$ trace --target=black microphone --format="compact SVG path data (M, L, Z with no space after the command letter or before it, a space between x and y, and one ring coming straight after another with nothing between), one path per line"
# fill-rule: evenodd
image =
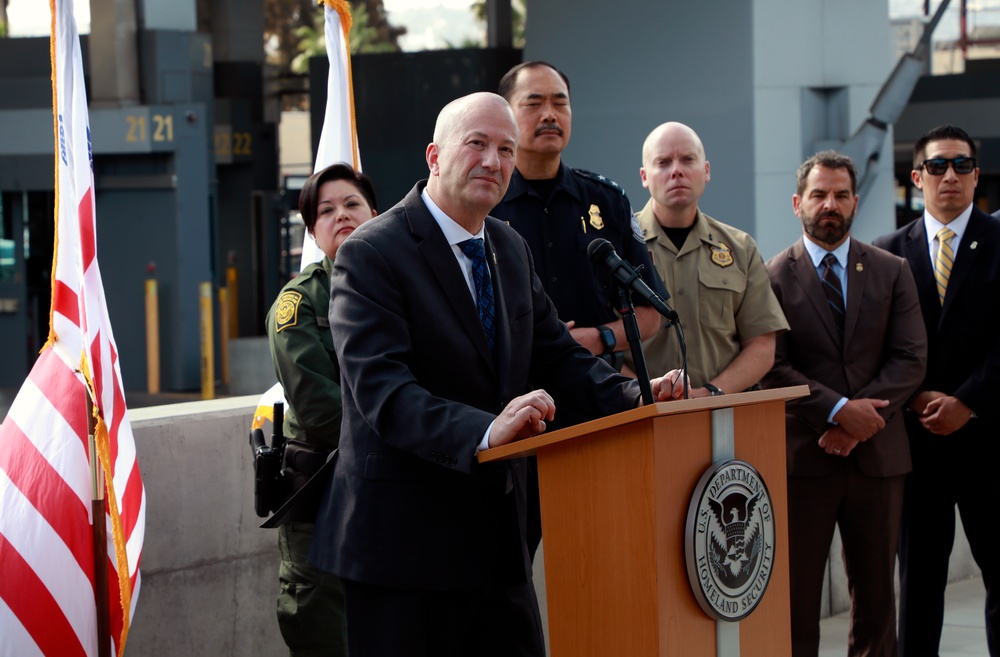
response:
M588 255L595 264L601 265L608 269L615 280L625 289L637 295L660 314L672 322L677 322L679 318L675 310L669 307L662 298L647 285L632 266L620 258L612 245L607 239L597 238L590 243L587 249Z

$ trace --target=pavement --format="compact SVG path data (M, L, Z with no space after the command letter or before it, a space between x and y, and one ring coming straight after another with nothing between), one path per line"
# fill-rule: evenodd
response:
M939 653L939 657L985 657L988 653L985 634L985 592L980 576L950 583L946 591L945 619ZM819 657L844 657L847 653L848 637L850 620L849 612L821 620L821 637Z

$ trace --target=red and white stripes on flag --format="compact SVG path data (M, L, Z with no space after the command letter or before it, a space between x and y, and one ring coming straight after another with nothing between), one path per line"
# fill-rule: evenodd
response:
M94 656L98 649L92 522L102 522L107 528L108 583L110 594L111 639L115 652L121 656L139 592L139 569L145 524L145 496L123 394L119 364L96 257L96 229L89 124L80 46L71 0L49 0L52 13L51 43L56 167L56 230L49 339L0 427L0 656ZM97 453L103 466L107 511L105 518L92 518L91 470L88 457L88 390L93 400Z
M350 58L349 33L352 23L348 0L318 0L318 4L324 5L325 31L325 41L329 64L327 100L323 125L314 166L314 173L334 164L347 162L360 172L361 166L357 136ZM275 383L259 400L252 424L253 428L261 428L265 419L273 420L273 404L284 401L283 390L280 383ZM299 272L311 263L322 261L324 254L307 231L304 236Z

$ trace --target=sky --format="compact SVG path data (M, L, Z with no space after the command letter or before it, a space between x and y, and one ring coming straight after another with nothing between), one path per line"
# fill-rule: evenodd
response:
M10 27L10 36L48 36L50 29L51 20L48 1L44 0L9 0L7 10ZM75 0L74 7L79 33L90 33L90 11L89 0Z
M48 4L45 0L9 0L8 11L12 36L48 36L50 22ZM391 18L393 12L420 9L430 10L439 7L454 9L467 9L471 4L471 0L384 0L384 5ZM980 24L1000 24L1000 0L969 0L969 10L981 9L976 13L970 15L970 22L976 21ZM923 13L924 0L888 0L890 16L895 17L919 16ZM940 39L955 39L958 34L958 0L953 0L935 36ZM74 4L79 33L88 33L90 28L90 13L89 0L76 0ZM932 0L932 8L937 6L939 0Z
M9 0L7 12L12 29L11 36L44 36L49 33L50 21L48 2L44 0ZM412 9L429 9L442 6L447 8L466 9L472 4L471 0L383 0L384 7L388 12ZM89 33L90 25L90 8L88 0L76 0L74 5L79 33Z

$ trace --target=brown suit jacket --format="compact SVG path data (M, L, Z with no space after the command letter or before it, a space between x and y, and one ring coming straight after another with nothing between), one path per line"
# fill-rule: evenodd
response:
M867 441L859 444L849 455L865 475L882 477L903 474L911 470L911 458L903 418L904 405L923 379L926 363L927 341L913 276L905 260L852 238L848 255L845 330L843 341L839 336L816 270L801 239L766 263L772 286L792 329L777 336L775 364L762 383L769 388L808 384L811 395L786 403L786 430L787 466L789 476L817 476L829 473L843 461L841 457L826 454L817 441L828 428L827 417L841 397L888 399L891 405L881 410L887 426Z

